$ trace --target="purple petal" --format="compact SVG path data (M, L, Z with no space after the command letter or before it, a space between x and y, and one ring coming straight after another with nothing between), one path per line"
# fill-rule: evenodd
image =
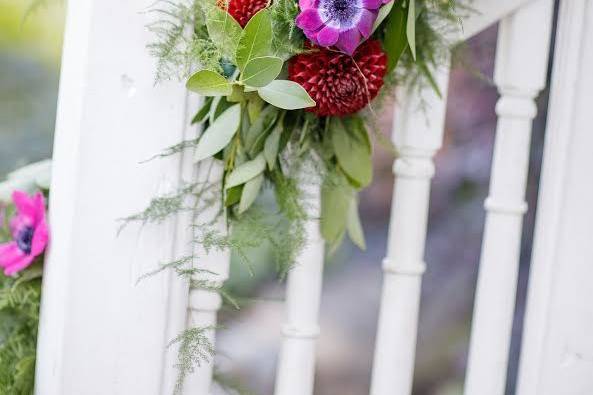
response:
M317 31L313 31L305 30L303 31L305 35L313 44L317 44L318 45L319 43L317 39L318 32Z
M384 1L386 0L362 0L362 4L364 8L368 9L372 9L374 10L379 8L384 4L390 1L390 0Z
M360 32L365 38L369 38L372 33L373 26L377 16L376 14L370 11L366 10L362 10L361 18L357 26Z
M45 249L48 243L49 239L49 229L44 218L38 225L35 229L33 237L31 244L31 255L36 256L40 255Z
M362 38L360 33L356 27L347 31L341 33L338 41L336 45L339 49L348 54L352 55L360 43Z
M0 267L5 268L14 264L20 260L24 257L24 253L19 249L16 242L9 242L11 243L0 244Z
M34 207L35 213L35 224L39 223L40 221L45 220L45 199L42 193L38 192L34 195L33 200Z
M297 16L296 21L296 25L300 28L304 30L314 30L318 29L323 25L323 21L322 21L320 16L318 10L314 8L310 8L305 10Z
M16 261L11 265L5 268L4 273L7 276L11 276L17 273L31 265L34 259L35 258L31 255L24 255L22 258Z
M317 39L318 43L322 46L327 47L335 45L340 37L340 33L339 30L330 26L326 26L322 29L321 29L317 35Z
M36 217L36 209L34 200L23 191L15 191L12 195L13 202L18 212L18 215L24 217L28 219L33 223Z
M317 4L317 0L299 0L299 5L300 9L304 11L305 10L311 8L315 8Z

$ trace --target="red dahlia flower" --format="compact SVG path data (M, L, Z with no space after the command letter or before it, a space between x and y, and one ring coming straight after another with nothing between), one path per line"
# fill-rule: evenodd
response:
M383 80L386 73L387 57L383 51L379 41L373 40L364 42L352 56L322 48L315 52L295 56L289 62L289 78L303 87L316 102L316 106L306 110L321 116L344 116L358 112L371 102L377 95L384 82Z
M228 13L233 16L242 27L245 27L251 18L259 11L267 7L269 0L217 0L217 4L220 8L227 9Z

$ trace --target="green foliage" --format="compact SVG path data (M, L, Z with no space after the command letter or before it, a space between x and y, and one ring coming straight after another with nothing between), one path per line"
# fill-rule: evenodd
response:
M178 370L178 374L174 391L174 395L182 394L184 381L187 376L194 372L196 367L199 367L203 363L209 363L215 354L214 348L208 336L208 331L212 331L216 328L208 327L197 327L186 330L170 342L168 346L178 345L178 360L175 366Z
M35 368L37 332L39 321L39 311L41 291L41 267L39 262L23 272L19 278L0 276L0 393L6 394L25 395L33 394Z
M149 24L148 29L155 34L155 41L148 45L149 52L157 59L156 80L160 81L174 78L183 79L191 72L194 62L198 61L202 67L215 70L220 68L218 62L219 54L216 48L207 36L194 29L195 24L203 23L204 19L203 13L197 2L190 0L158 0L149 12L156 14L156 22Z
M272 35L272 23L269 10L263 9L250 19L240 37L237 48L236 57L236 65L243 71L246 65L252 60L259 57L270 55Z
M307 92L302 86L295 82L286 80L275 80L268 85L257 90L259 95L264 101L265 101L279 108L287 110L295 110L312 107L316 105L315 101L311 98Z
M370 140L367 131L359 117L350 117L342 119L333 117L329 132L331 136L332 144L339 166L347 175L350 179L352 184L359 188L363 188L369 185L372 180L372 150Z
M303 52L305 38L302 32L295 24L295 20L299 12L298 3L293 0L274 0L269 8L270 10L273 29L272 46L276 55L286 60L296 54Z
M142 211L136 214L121 219L122 223L120 231L128 224L134 222L139 222L143 225L151 223L155 223L159 224L176 214L183 211L187 211L191 210L191 206L186 203L187 197L193 195L198 184L192 184L182 188L174 194L156 197L151 200L148 206Z
M213 156L227 146L239 129L241 120L241 104L235 104L223 112L203 133L198 142L194 155L194 161L198 162L202 160Z
M226 78L216 72L209 70L201 70L192 75L187 82L186 86L188 90L195 92L204 96L227 96L232 94L232 84L226 80Z
M215 6L210 5L210 7L206 1L204 9L206 14L206 18L205 22L209 36L212 41L220 51L220 56L224 57L230 60L234 61L242 31L241 27L237 21L227 12L214 5Z
M248 86L259 88L265 87L277 78L281 71L283 66L283 62L281 58L271 56L255 57L248 61L243 70L241 77L241 82Z

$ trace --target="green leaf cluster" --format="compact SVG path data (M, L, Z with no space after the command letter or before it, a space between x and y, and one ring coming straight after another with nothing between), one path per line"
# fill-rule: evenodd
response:
M1 276L0 281L0 394L32 395L34 386L36 352L37 330L39 323L39 312L41 292L41 263L37 262L36 264L27 269L17 278Z
M236 65L238 73L237 79L229 79L215 70L201 70L192 75L187 82L187 88L204 96L231 96L236 91L235 100L240 100L244 93L256 92L261 99L279 108L290 110L312 107L315 103L301 86L294 82L286 80L276 80L282 71L284 63L284 59L273 54L273 45L274 27L272 17L272 12L268 9L261 10L251 19L244 29L225 11L217 7L209 9L206 25L210 36L224 58L228 59Z

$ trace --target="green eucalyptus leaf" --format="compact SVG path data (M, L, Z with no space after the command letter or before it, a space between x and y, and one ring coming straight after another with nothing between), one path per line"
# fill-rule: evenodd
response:
M201 70L192 75L188 80L186 84L187 89L204 96L227 96L231 94L233 87L232 83L228 82L225 77L211 70Z
M256 177L264 172L266 165L266 161L262 153L259 156L252 160L244 163L237 167L230 173L226 179L225 189L227 189L240 185L244 184L248 181Z
M403 53L408 46L408 43L406 33L406 24L407 14L402 5L402 1L399 1L393 8L386 22L385 33L385 37L383 45L388 57L388 72L394 70Z
M415 3L416 5L416 0L409 0L407 21L406 32L407 40L413 56L414 60L416 60L416 8Z
M226 100L232 103L240 103L244 101L245 100L245 96L243 93L243 87L239 85L233 85L233 89L231 94L227 96Z
M265 56L252 59L246 64L241 77L243 83L251 87L260 88L266 86L276 78L280 74L283 65L283 61L281 58L270 56Z
M206 121L207 118L209 114L213 99L211 97L207 97L204 101L203 105L193 118L191 122L192 125L196 124L200 124Z
M255 123L259 117L262 111L264 104L263 100L257 95L253 95L253 96L249 98L247 105L247 109L249 117L250 123Z
M268 85L259 89L258 94L263 100L276 107L287 110L293 110L311 107L316 105L315 101L311 98L307 92L302 86L295 82L286 80L275 80Z
M372 33L374 33L388 16L393 8L394 4L399 0L394 0L387 4L386 4L380 8L377 18L373 26Z
M241 121L241 104L235 104L223 112L204 132L200 138L194 156L194 161L198 162L216 154L226 147L238 131Z
M252 59L269 55L271 51L272 35L272 24L270 10L263 9L253 16L245 27L239 39L236 54L236 62L239 68L243 71L247 65Z
M331 138L333 146L339 165L350 179L354 182L355 186L362 188L368 185L372 180L372 153L369 136L364 125L360 119L354 117L342 119L336 118L332 118L331 129Z
M269 169L272 170L274 169L277 161L277 157L279 153L280 144L280 140L283 130L283 123L281 119L276 125L274 129L271 134L267 138L264 147L264 155L268 164Z
M239 205L239 214L241 214L248 210L257 198L260 192L264 179L264 174L260 174L246 183L245 183L241 197Z
M276 107L271 106L267 106L261 113L260 115L242 137L244 146L246 151L251 154L257 154L258 149L263 149L263 143L272 129L278 117L279 111Z
M225 207L229 207L234 205L240 202L244 185L238 185L240 186L233 187L226 190L225 205Z
M346 180L341 180L341 182L324 182L321 195L321 222L320 227L322 235L326 241L331 245L337 244L343 236L347 228L348 212L354 191L348 184Z
M358 209L358 201L355 195L351 200L350 205L348 212L348 216L347 227L348 234L353 243L361 249L366 251L366 243L365 238L364 231L362 227Z
M243 31L239 23L226 11L218 7L211 7L207 13L206 24L209 36L211 40L220 50L224 57L234 60L241 35Z

